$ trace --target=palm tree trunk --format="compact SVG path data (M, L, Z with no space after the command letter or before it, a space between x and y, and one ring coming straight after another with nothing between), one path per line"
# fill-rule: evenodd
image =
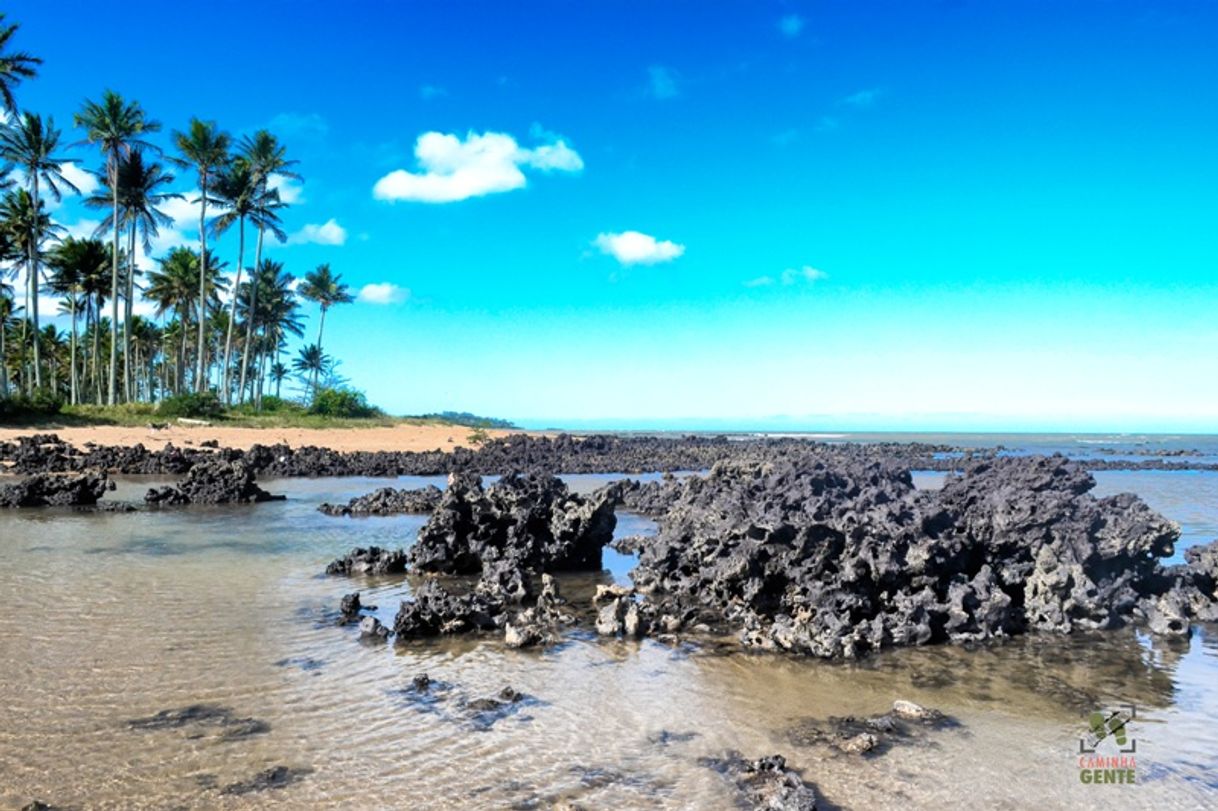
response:
M264 235L264 228L259 226L253 273L251 277L251 288L246 335L240 374L238 403L242 402L243 400L250 354L250 348L253 341L254 325L257 302L257 292Z
M33 319L34 333L33 351L34 369L34 384L37 389L42 389L41 370L41 360L38 305L39 277L38 238L36 231L39 208L39 177L38 172L34 170L31 174L32 200L34 216L31 228L29 247L29 285L32 292L32 306L30 312Z
M6 328L5 319L0 318L0 397L7 398L9 395L9 385L7 361L6 340L5 336Z
M113 155L110 161L111 165L109 174L111 182L112 196L113 237L112 246L112 275L111 282L112 308L111 338L107 403L110 407L116 404L117 372L119 281L119 237L120 233L118 192L115 161Z
M78 404L77 340L77 313L78 301L74 292L70 292L71 316L71 336L70 359L71 364L70 383L70 402L74 405Z
M100 316L102 308L102 299L99 291L93 303L93 336L92 359L92 375L95 394L95 401L97 405L102 405L102 391L100 377Z
M318 367L314 371L313 376L312 395L316 398L321 359L324 355L322 347L322 337L324 328L324 324L327 308L323 305L321 309L317 344L318 348Z
M229 372L231 364L231 355L233 334L239 295L239 287L243 268L244 240L244 214L239 219L239 257L233 286L229 320L227 325L223 366L221 373L222 387L221 397L227 405L231 402L229 386Z
M187 344L187 338L189 330L189 323L187 315L188 306L184 304L179 314L180 324L180 340L178 368L177 390L176 394L182 394L185 375L185 365L188 357Z
M131 333L132 327L135 260L136 224L134 218L131 223L129 236L128 275L125 286L123 355L124 359L124 384L126 400L129 402L133 400L134 376L134 369L132 365L132 340Z
M196 391L203 392L206 387L205 365L206 285L208 259L205 220L208 178L206 172L200 172L201 183L199 228L201 248L200 263L199 306L200 315L199 320L197 369L196 374Z

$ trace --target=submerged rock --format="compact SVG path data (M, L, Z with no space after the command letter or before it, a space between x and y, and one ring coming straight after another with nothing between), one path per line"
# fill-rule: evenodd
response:
M814 811L817 805L816 791L812 785L805 782L797 772L787 767L784 757L776 755L748 761L738 752L729 752L721 758L704 758L700 760L701 764L716 770L734 783L739 796L739 805L745 808L769 811Z
M144 500L151 504L173 505L204 504L246 503L284 500L284 496L271 495L256 485L254 468L243 461L228 461L216 458L196 463L189 470L185 478L175 486L149 489Z
M219 791L221 795L243 795L273 789L281 789L293 784L312 773L312 768L296 768L280 765L262 771L249 779L228 784Z
M152 716L128 721L130 729L142 730L189 729L188 738L203 738L203 730L212 729L217 730L220 737L226 740L233 740L269 732L271 728L269 723L259 719L248 717L239 717L231 708L207 704L198 704L175 709L163 710Z
M0 508L26 508L31 507L96 505L106 492L115 488L104 472L89 471L76 474L38 474L14 483L0 485Z
M410 554L412 566L417 570L453 574L478 574L487 563L503 560L516 568L544 572L600 569L603 546L611 540L615 522L612 501L605 496L587 499L570 493L564 483L554 476L509 474L484 491L476 475L453 476L441 502L419 534Z
M390 550L374 546L368 548L356 547L343 557L328 564L325 571L327 575L379 575L403 573L406 569L406 553L401 550Z
M386 487L365 495L352 499L346 504L339 505L324 503L318 507L319 511L332 516L390 515L397 514L424 514L432 512L439 504L443 494L441 490L433 485L411 490Z

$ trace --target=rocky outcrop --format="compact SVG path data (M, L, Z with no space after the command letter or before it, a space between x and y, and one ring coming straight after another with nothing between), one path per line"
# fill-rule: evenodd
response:
M271 495L256 485L254 469L244 461L227 461L217 458L197 463L190 468L185 478L175 486L149 489L145 497L146 503L165 505L247 503L283 500L284 496Z
M652 517L658 517L664 515L682 492L682 480L671 473L667 473L659 480L646 482L630 479L623 479L604 486L597 493L603 493L624 509Z
M412 599L403 601L395 619L393 629L398 641L478 630L486 631L499 629L506 619L504 614L505 606L503 602L476 592L460 595L450 592L434 580L429 580L413 594Z
M560 478L538 474L507 475L484 491L477 476L455 475L427 524L420 531L409 558L415 570L451 574L478 574L490 563L505 562L511 569L544 572L600 569L603 546L611 539L616 521L612 501L605 497L587 499L570 493Z
M406 571L406 553L401 550L390 550L375 546L366 548L356 547L343 557L335 560L328 564L325 571L327 575L349 576L362 575L369 575L373 576L402 573Z
M433 485L422 488L409 490L386 487L353 499L346 504L337 505L328 503L321 504L318 508L320 512L334 516L381 516L399 514L426 514L431 512L441 503L442 491Z
M660 523L660 534L643 548L634 581L656 604L710 610L739 630L745 645L831 657L852 657L891 646L979 640L1025 632L1109 628L1131 619L1140 599L1168 586L1156 559L1170 554L1179 530L1131 494L1097 499L1088 494L1095 480L1079 466L1060 457L998 458L975 463L936 492L914 491L908 471L875 462L834 467L785 461L757 464L720 463L705 477L691 477Z
M76 474L38 474L10 484L0 484L0 508L15 508L57 506L78 506L95 505L108 490L114 489L114 485L103 472L90 471Z

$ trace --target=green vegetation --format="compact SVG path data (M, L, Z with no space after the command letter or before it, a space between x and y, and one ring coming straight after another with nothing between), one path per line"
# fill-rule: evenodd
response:
M518 429L517 425L507 420L498 418L482 417L466 412L443 411L443 412L422 415L422 419L430 419L461 426L486 429Z
M363 393L347 388L321 388L315 395L308 411L309 414L332 417L353 418L368 418L378 416L384 416L382 412L368 404Z
M479 446L489 441L491 437L484 428L476 428L468 435L467 439L470 444L477 446Z
M137 101L110 90L84 103L72 120L79 137L66 137L52 119L19 108L17 92L24 81L36 78L41 59L12 49L19 28L0 17L0 105L9 115L0 128L0 421L47 417L54 402L69 404L65 418L119 420L150 417L247 418L269 411L282 417L375 417L380 414L359 394L346 389L334 372L338 362L321 349L326 317L331 308L354 301L347 284L324 263L299 282L280 262L263 257L265 239L286 240L279 216L287 206L278 190L284 182L301 179L279 138L264 129L237 139L213 122L192 118L184 130L168 133L173 152L167 156L151 139L163 129ZM63 172L66 162L89 160L62 152L74 140L91 147L99 189L83 201L103 216L92 238L65 237L46 198L56 203L65 191L78 192ZM137 248L149 255L160 229L172 222L161 208L179 195L165 191L176 180L170 170L192 173L198 186L199 245L174 247L141 268ZM315 302L320 311L316 340L285 359L289 341L304 336L301 301ZM57 312L71 320L67 332L43 321L38 298L49 291L61 297ZM231 230L238 244L231 267L208 243ZM290 405L281 392L286 379L296 384L306 406ZM140 297L153 306L153 319L135 314ZM247 247L252 247L253 265L247 267Z

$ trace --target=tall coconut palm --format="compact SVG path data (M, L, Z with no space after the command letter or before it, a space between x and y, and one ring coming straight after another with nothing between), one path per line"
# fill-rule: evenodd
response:
M266 130L261 130L242 139L239 153L251 166L258 189L256 197L268 221L276 209L283 208L287 204L281 200L277 189L270 188L276 178L288 180L300 180L301 176L292 168L299 162L287 158L286 149L273 134ZM277 225L273 228L259 224L254 267L261 268L265 232L269 229L279 242L285 241L286 235ZM247 332L242 361L239 391L244 392L249 360L249 350L253 340L253 320L247 322ZM253 274L250 306L256 310L260 278L258 274Z
M173 310L181 323L177 381L181 392L185 376L185 369L189 324L199 320L207 321L209 311L219 307L219 292L227 286L221 275L224 264L213 260L207 263L207 274L204 279L204 305L200 308L199 290L197 286L201 263L198 253L188 248L178 247L171 250L165 258L160 261L160 268L149 273L145 296L155 304L157 315L162 316Z
M14 297L14 287L0 279L0 398L5 398L9 396L8 359L7 355L6 336L9 322L17 309Z
M247 333L262 333L254 341L258 354L256 359L257 369L251 381L260 382L267 355L277 349L286 334L303 335L303 327L298 315L298 305L293 288L295 279L291 274L284 272L282 263L265 258L247 284L240 287L240 312L245 322ZM257 406L257 386L251 386L254 390L252 394ZM261 290L263 294L255 299L256 290Z
M234 283L234 290L227 324L221 372L220 397L226 403L230 402L229 374L232 358L232 343L238 299L236 292L240 289L243 269L245 244L245 226L247 219L253 215L258 188L250 164L239 156L216 178L215 193L218 203L226 209L213 220L212 227L218 238L236 223L238 230L238 258Z
M111 220L113 227L111 293L112 300L110 362L107 402L111 405L116 403L117 376L117 335L119 288L119 251L120 207L118 173L121 160L137 148L156 148L142 139L145 134L160 131L159 123L147 118L138 102L127 102L117 93L106 89L101 102L86 101L74 118L76 126L85 130L87 142L99 148L105 160L105 176L111 191L112 205Z
M26 112L15 122L0 129L0 161L13 165L24 175L25 186L30 192L33 208L37 210L41 208L40 185L45 184L47 190L57 202L62 196L61 187L77 193L77 188L61 174L61 166L67 159L56 154L62 133L54 127L53 119ZM38 301L40 282L39 239L30 238L27 242L28 256L28 283L30 287L31 316L34 327L33 335L34 383L36 388L41 388L41 340Z
M119 215L124 226L128 229L127 270L125 275L124 336L123 346L124 368L124 389L128 400L132 398L133 371L130 340L133 311L135 279L139 271L135 265L137 237L146 254L152 250L152 238L158 236L160 227L172 225L172 219L157 207L172 199L181 199L182 195L160 190L174 181L173 175L167 173L159 162L145 160L143 150L134 149L121 159L117 172L118 192L120 203ZM114 193L109 189L108 179L103 181L103 188L85 202L95 207L107 206ZM109 214L98 227L98 231L103 233L114 227Z
M104 278L108 259L106 246L98 240L86 240L69 237L48 253L47 264L54 271L50 281L51 289L58 294L65 296L71 321L70 350L70 403L77 404L81 401L78 365L78 316L82 308L87 311L89 302L88 283L90 279Z
M205 299L210 257L207 247L206 212L211 183L216 174L227 164L231 137L218 129L215 123L192 118L188 130L184 132L175 131L173 137L175 145L180 154L177 163L185 168L193 168L197 171L200 196L199 232L201 261L198 281L199 299ZM201 392L206 389L205 319L199 319L197 355L196 389Z
M341 281L341 274L333 274L329 264L322 264L314 271L307 274L300 290L300 295L309 300L316 302L320 307L321 312L316 346L320 355L326 313L330 307L340 304L350 303L355 300L349 291L349 287ZM317 378L321 371L320 367L314 372L313 388L315 394L317 386Z
M53 238L63 231L62 227L55 223L42 205L34 206L32 195L24 189L7 192L0 202L0 230L4 230L11 259L26 272L25 298L27 303L26 312L30 310L29 304L33 285L29 282L31 275L31 257L36 256L42 243L48 239ZM24 319L22 323L22 352L26 352L29 335L33 326L32 319ZM24 389L32 393L35 374L22 375ZM32 345L36 348L40 343L35 332Z
M9 50L10 41L19 28L17 24L5 25L4 14L0 12L0 101L8 114L15 114L17 110L14 90L25 79L34 78L37 72L36 67L42 63L41 59L25 52Z

